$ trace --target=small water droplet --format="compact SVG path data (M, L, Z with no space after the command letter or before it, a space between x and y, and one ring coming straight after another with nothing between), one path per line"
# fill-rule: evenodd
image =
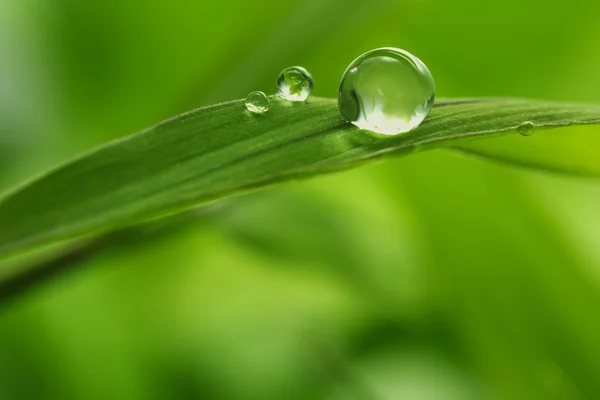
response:
M286 69L280 73L277 79L277 95L280 97L289 101L295 101L300 102L304 101L308 98L312 91L314 84L311 74L305 68L298 66L293 66Z
M433 106L435 98L435 87L433 77L426 65L416 57L404 50L393 48L380 48L368 52L355 59L347 69L343 76L340 84L338 101L340 111L344 119L363 129L382 134L393 135L407 132L418 126L425 118Z
M247 96L245 103L246 108L251 112L255 114L261 114L265 113L269 110L270 106L270 99L262 92L258 91L254 91Z
M525 136L529 136L533 134L535 129L535 125L533 122L528 121L521 123L516 129L516 130L520 135Z

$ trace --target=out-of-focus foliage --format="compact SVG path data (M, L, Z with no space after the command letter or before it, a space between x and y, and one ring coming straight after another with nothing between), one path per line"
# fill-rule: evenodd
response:
M68 273L0 307L0 399L73 399L342 399L597 398L600 394L600 324L598 320L600 273L600 182L509 168L438 151L305 182L292 184L218 205L197 221L167 234L120 241ZM274 78L285 66L303 65L315 76L315 96L335 97L340 76L351 59L373 47L394 46L407 49L426 62L435 77L439 96L449 97L502 96L597 102L600 83L599 3L594 1L552 2L537 0L488 3L473 1L298 1L158 2L150 1L2 0L0 8L0 188L7 188L77 153L190 108L244 96L252 90L274 91Z

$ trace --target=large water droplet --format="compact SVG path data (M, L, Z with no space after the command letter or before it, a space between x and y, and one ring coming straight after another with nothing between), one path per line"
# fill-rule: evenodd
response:
M268 97L262 92L258 91L254 91L247 96L245 103L246 108L251 112L257 114L261 114L265 113L269 110L270 106L270 101Z
M393 48L380 48L365 53L352 62L342 77L339 90L339 108L342 115L346 120L363 129L383 134L392 135L407 132L418 126L425 118L433 106L435 98L435 87L433 77L426 65L416 57L404 50Z
M314 85L313 79L310 73L302 67L294 66L295 67L290 67L281 72L277 79L277 95L289 101L305 101L311 93Z
M521 123L516 129L516 130L520 135L525 136L529 136L533 134L535 129L535 125L533 122L528 121Z

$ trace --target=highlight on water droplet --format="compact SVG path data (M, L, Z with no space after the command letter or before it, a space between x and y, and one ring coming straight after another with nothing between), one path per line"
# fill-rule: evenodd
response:
M265 113L269 110L270 106L270 100L266 94L260 91L254 91L247 96L245 103L247 110L255 114L261 114Z
M520 135L525 136L531 136L534 132L535 128L535 124L533 122L528 121L521 123L516 129L516 130Z
M419 59L406 51L395 48L379 48L368 52L355 59L346 70L340 83L338 101L342 117L360 128L382 134L393 135L407 132L418 126L426 117L433 106L435 99L435 86L433 76L425 64Z
M294 66L284 69L279 75L277 79L277 95L280 97L289 101L295 101L300 102L304 101L308 98L312 91L314 84L312 76L305 68L298 66Z

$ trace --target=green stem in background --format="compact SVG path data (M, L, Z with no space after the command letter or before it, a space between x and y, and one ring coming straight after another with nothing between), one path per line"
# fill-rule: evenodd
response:
M0 309L10 303L14 299L24 295L50 280L80 268L88 261L108 251L116 253L160 240L172 234L219 216L223 207L206 207L183 213L167 218L118 230L89 239L78 241L64 246L21 257L4 263L0 263L0 267L4 266L7 272L0 274Z

